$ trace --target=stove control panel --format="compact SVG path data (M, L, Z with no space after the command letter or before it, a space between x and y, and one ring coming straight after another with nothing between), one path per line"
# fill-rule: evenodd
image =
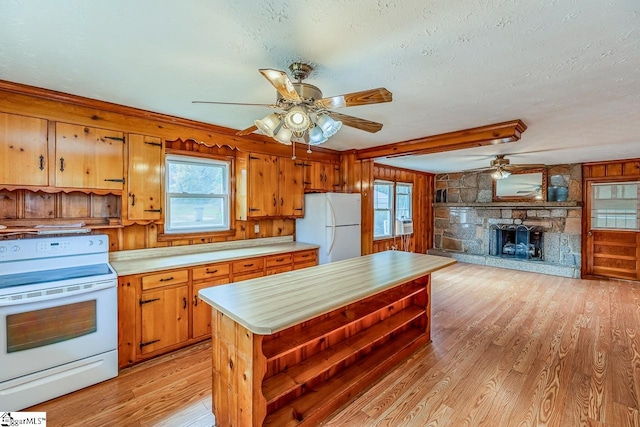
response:
M17 261L64 256L70 256L103 253L108 252L108 236L104 235L85 235L81 236L69 236L53 238L40 238L0 241L0 262L13 261Z

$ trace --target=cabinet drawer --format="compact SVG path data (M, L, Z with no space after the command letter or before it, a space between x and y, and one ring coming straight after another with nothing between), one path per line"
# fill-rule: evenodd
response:
M230 265L227 263L223 263L219 264L213 264L201 267L193 268L193 281L212 278L217 278L223 276L228 276L230 272Z
M262 271L264 268L264 258L252 258L250 259L246 259L233 262L232 270L234 274L242 273L246 273L258 271Z
M266 257L266 268L275 267L290 265L292 261L292 253L285 253L287 254L282 254Z
M233 282L238 282L251 279L257 278L264 277L264 275L262 271L258 271L258 272L239 274L234 275Z
M156 288L175 284L184 283L188 281L188 270L178 270L143 276L142 279L142 290L147 290Z
M317 263L317 250L307 250L309 251L304 251L296 252L294 255L294 264L303 263Z

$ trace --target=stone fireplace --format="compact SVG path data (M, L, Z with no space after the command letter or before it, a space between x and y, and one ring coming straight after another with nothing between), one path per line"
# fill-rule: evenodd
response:
M581 255L582 180L581 175L581 165L560 165L548 167L549 185L568 187L568 199L562 202L535 201L525 202L492 202L492 180L487 173L464 173L436 175L436 189L441 194L446 190L447 202L434 203L434 247L429 253L452 257L464 262L570 277L580 277Z

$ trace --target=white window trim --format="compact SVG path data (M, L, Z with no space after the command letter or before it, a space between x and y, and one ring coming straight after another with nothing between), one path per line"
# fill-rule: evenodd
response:
M165 156L165 168L166 172L165 181L165 207L166 217L164 233L169 234L183 234L209 232L230 231L230 182L231 164L227 161L191 156L169 154ZM169 178L168 167L169 162L173 163L192 164L206 164L225 167L226 175L224 185L226 193L218 194L176 193L171 193L167 190L169 186L168 182ZM209 226L195 227L185 227L171 228L171 201L172 197L183 198L199 198L222 199L225 207L223 214L223 225L216 227Z
M392 222L389 226L390 230L390 234L378 235L374 235L374 240L381 240L390 239L396 237L395 230L396 210L397 190L397 186L405 186L410 188L410 213L413 217L413 183L403 182L398 182L376 179L374 182L374 198L375 196L375 185L392 185L391 197L392 201L390 211L391 215L390 216ZM386 211L389 209L376 209L374 204L373 210L374 212L374 224L375 222L375 211ZM374 225L374 234L375 232L375 223Z

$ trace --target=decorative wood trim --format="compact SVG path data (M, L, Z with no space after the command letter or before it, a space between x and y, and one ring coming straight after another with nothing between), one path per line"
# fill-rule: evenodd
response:
M390 144L383 145L357 151L357 159L359 160L410 155L416 155L458 150L487 145L512 142L518 141L527 127L520 119L516 120L457 131Z
M257 134L238 136L235 129L215 125L126 106L2 80L0 80L0 111L42 118L53 121L58 121L89 126L97 126L107 129L155 136L167 139L186 138L197 140L216 141L216 145L225 145L240 150L287 156L291 154L292 148L279 143L268 137ZM339 152L321 147L313 147L313 154L309 154L304 150L298 150L297 157L302 159L338 161Z

